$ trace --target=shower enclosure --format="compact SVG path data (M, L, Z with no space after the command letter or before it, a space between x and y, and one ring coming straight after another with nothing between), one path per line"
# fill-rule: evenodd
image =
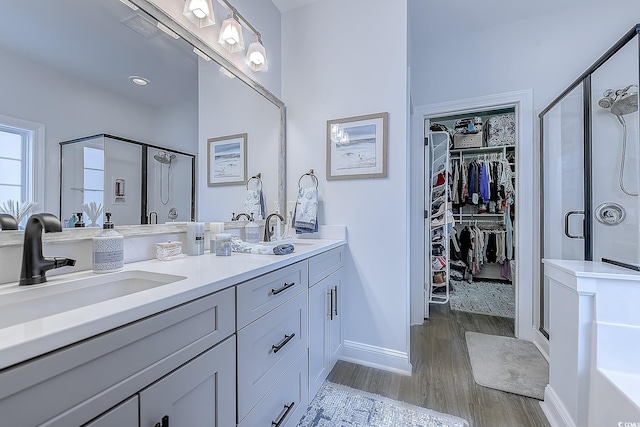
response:
M91 226L101 226L105 212L111 212L117 225L132 225L178 221L192 221L195 216L195 156L177 151L107 134L100 134L59 143L61 148L60 217L67 220L75 212L84 212L86 223Z
M541 258L552 259L603 261L635 270L640 269L639 164L638 150L640 139L638 114L639 52L640 23L626 34L544 110L540 113L541 157ZM554 331L549 331L549 285L544 276L541 262L540 311L540 331L547 336Z

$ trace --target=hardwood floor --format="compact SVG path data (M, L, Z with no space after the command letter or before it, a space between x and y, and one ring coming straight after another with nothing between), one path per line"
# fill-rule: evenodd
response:
M467 420L472 427L545 427L549 426L537 400L480 386L474 382L464 336L465 331L469 331L513 337L514 321L510 319L449 310L448 305L431 306L431 317L423 325L411 327L411 362L413 366L413 375L407 376L391 373L346 362L339 361L328 377L329 381L419 406L461 417Z

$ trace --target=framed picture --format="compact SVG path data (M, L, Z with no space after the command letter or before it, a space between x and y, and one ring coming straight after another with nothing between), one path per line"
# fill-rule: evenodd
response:
M241 184L246 184L247 180L247 133L239 134L207 139L207 158L208 186L215 186Z
M381 113L327 121L327 168L326 175L328 180L363 178L376 178L387 177L387 139L388 113Z

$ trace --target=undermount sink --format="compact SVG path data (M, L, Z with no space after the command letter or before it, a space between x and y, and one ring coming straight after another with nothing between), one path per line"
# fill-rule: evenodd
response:
M267 242L259 242L260 245L271 247L275 247L279 245L290 244L294 245L294 247L297 246L309 246L315 244L311 241L306 241L298 239L285 239L283 240L279 240Z
M157 287L185 279L181 276L137 270L133 270L68 280L63 282L57 282L53 278L47 284L25 287L13 286L0 292L0 328L4 328L110 300Z

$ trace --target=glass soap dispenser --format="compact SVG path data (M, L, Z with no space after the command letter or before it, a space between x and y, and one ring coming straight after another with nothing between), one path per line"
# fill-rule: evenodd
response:
M121 234L114 230L114 224L110 221L111 213L105 213L106 219L103 226L103 230L93 237L92 245L93 249L93 273L107 273L121 270L124 266L124 238Z
M250 243L258 243L260 239L260 233L258 224L254 220L253 214L252 213L249 221L245 226L245 240Z

